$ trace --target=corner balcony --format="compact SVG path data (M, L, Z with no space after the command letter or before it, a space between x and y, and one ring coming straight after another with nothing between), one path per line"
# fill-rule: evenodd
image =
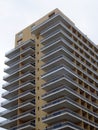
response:
M45 123L52 124L56 122L59 122L63 120L67 120L72 122L73 123L78 123L81 119L79 121L78 114L70 110L65 108L65 109L54 112L53 113L46 116L42 118L43 122Z
M56 77L54 76L58 77L62 75L66 75L67 78L73 79L75 75L70 67L67 66L62 64L62 65L56 67L46 73L45 74L41 76L41 78L48 82L48 81L53 79L54 78Z
M27 55L32 53L30 52L35 53L35 47L28 47L26 48L20 49L18 53L17 53L13 56L11 56L13 57L4 62L7 63L5 62L10 61L17 58L18 57L24 55L22 56Z
M55 58L54 58L50 61L41 66L41 70L42 69L46 72L48 72L49 70L53 70L52 69L57 67L61 65L64 65L69 68L72 69L76 67L76 65L74 65L74 62L65 56L64 55L60 55L62 56L59 56Z
M56 41L63 38L64 39L65 39L70 42L72 43L71 36L70 34L70 36L66 33L62 30L64 29L59 28L59 29L49 34L48 35L48 36L41 40L41 44L44 44L46 48L47 45L47 47L51 45L52 43L56 43L54 42Z
M32 81L28 81L24 83L23 83L18 86L12 87L14 88L9 89L9 91L7 91L2 94L2 98L8 99L13 97L11 96L17 95L18 94L18 90L21 89L23 91L30 90L35 88L35 83Z
M36 26L33 26L32 29L32 33L36 34L40 32L42 32L46 30L48 30L48 28L56 24L56 23L62 19L60 15L61 14L55 14L53 17L49 18L42 23ZM54 22L55 24L53 24Z
M20 49L21 47L25 48L30 47L34 47L35 45L34 40L31 40L31 39L17 46L13 49L4 55L8 58L13 58L16 54L20 53Z
M35 125L34 121L31 121L24 123L20 125L17 125L17 126L10 129L8 130L35 130Z
M18 100L20 99L20 100L24 101L34 98L35 94L35 91L31 91L29 90L25 92L24 92L21 94L15 96L9 100L2 102L1 105L3 107L9 109L9 108L18 104Z
M11 67L19 63L20 63L20 61L24 60L30 56L32 56L34 60L35 60L35 55L34 54L32 55L32 51L30 55L30 53L27 55L22 55L20 59L20 56L15 58L13 58L13 60L6 61L5 64L9 66L10 67Z
M10 74L11 74L19 70L20 69L21 69L20 65L22 64L24 68L26 66L24 65L31 64L34 66L35 66L35 58L31 56L27 56L26 58L20 59L21 60L14 65L8 68L4 69L4 72Z
M35 77L34 73L28 72L23 75L17 78L16 79L16 80L10 83L7 83L3 85L3 88L7 90L12 89L13 89L14 86L18 86L19 84L19 79L20 81L25 83L27 81L32 81L30 80L34 81L34 77ZM21 85L22 85L22 84L21 83Z
M50 62L54 60L52 59L59 57L63 55L67 57L70 61L72 61L76 58L73 56L73 54L71 50L69 51L65 48L62 46L60 46L56 48L50 52L44 55L41 59L43 61L47 63L51 63Z
M67 96L75 100L77 96L74 96L78 94L75 92L76 91L71 88L70 87L70 86L65 85L61 86L63 85L60 86L57 88L46 93L42 96L42 99L46 101L51 101L58 98L65 96Z
M73 123L66 121L67 122L62 122L58 123L46 128L45 130L86 130L77 125Z
M12 66L16 64L21 60L26 58L31 55L34 57L35 57L35 54L33 49L31 48L30 48L25 51L21 53L12 59L8 59L10 60L5 61L5 64L11 67Z
M34 71L34 66L31 64L27 64L29 65L23 66L18 70L10 75L2 77L4 78L2 79L6 81L9 82L15 81L16 78L17 80L20 75L21 74L25 74L25 73ZM35 73L34 74L35 76Z
M35 113L32 111L27 111L23 113L10 118L9 120L4 120L6 121L1 122L1 127L8 129L10 129L12 127L17 126L17 120L20 120L24 122L27 122L35 118Z
M62 75L58 77L55 77L51 80L50 81L45 83L42 85L42 89L46 89L44 90L48 91L52 90L62 85L66 84L66 86L71 86L69 87L74 86L75 89L74 81L73 83L74 80L70 79L68 79L67 80L66 75ZM72 81L71 82L71 80L72 80Z
M85 112L90 114L91 115L96 118L98 118L98 114L97 114L94 112L93 112L87 108L82 105L81 105L75 101L78 99L79 99L79 95L78 94L75 94L71 96L70 93L68 94L67 95L62 93L61 98L60 96L57 100L57 98L54 93L55 100L53 100L50 102L49 102L43 106L42 105L42 110L43 110L50 113L50 112L60 109L64 108L68 108L73 111L74 109L74 111L81 110ZM72 91L75 93L73 90ZM65 90L64 92L66 93ZM76 96L78 95L78 97ZM60 91L60 88L59 89ZM70 90L71 92L71 89Z
M35 100L33 99L34 100L30 100L24 101L24 102L14 106L10 107L10 109L3 111L0 115L0 116L8 119L13 116L17 115L18 108L19 109L23 110L21 111L26 111L31 110L35 108Z
M73 100L76 100L72 98L72 100L70 96L70 98L65 95L63 96L61 97L63 98L59 98L48 103L43 106L42 105L42 110L50 113L53 111L56 111L60 109L67 108L68 108L75 111L81 109L81 106L79 109L78 105L79 107L79 104ZM76 97L76 99L77 99L77 98Z
M80 122L82 118L82 121L96 128L98 128L98 124L93 122L94 121L91 121L77 113L78 112L71 111L73 110L67 109L65 107L65 109L54 112L42 118L43 122L48 124L51 125L49 124L54 124L56 122L61 122L62 120L66 120L70 122L75 123L75 124Z
M44 29L46 30L41 31L41 36L45 37L45 38L52 34L54 34L57 30L62 29L62 25L61 27L62 22L60 21L56 21L58 22L54 23L50 26L47 27L49 28Z

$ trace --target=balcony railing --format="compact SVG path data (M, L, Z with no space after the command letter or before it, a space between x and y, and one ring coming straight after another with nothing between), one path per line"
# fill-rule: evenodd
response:
M59 129L61 126L61 128L65 126L66 128L66 125L68 129L70 126L79 130L86 130L77 125L67 121L68 122L64 122L58 123L47 128L44 130L53 130L51 129L55 130Z
M17 46L13 49L4 55L7 55L5 56L9 58L12 57L13 53L19 49L20 49L20 47L30 46L32 46L30 47L35 46L34 40L31 39L27 41L22 43L21 44Z
M30 113L34 115L35 117L35 113L33 109L32 112L30 109L29 111L23 112L23 113L10 118L8 119L11 120L12 120L25 115Z
M25 66L28 62L29 64L32 63L32 65L35 61L34 57L32 56L27 56L29 57L20 59L20 61L8 68L4 69L5 72L9 74L13 73L14 72L16 68L18 68L20 64L25 64ZM34 64L34 66L35 66L35 65Z
M17 91L17 90L27 86L28 84L32 84L33 87L35 83L36 82L31 81L27 81L27 82L21 84L21 85L13 87L10 89L9 90L9 91L3 93L2 95L3 97L7 95L7 94L11 94L12 92Z
M29 91L31 90L26 90L28 91L21 93L23 94L16 95L13 97L12 97L8 100L1 103L1 105L3 105L10 102L14 99L20 98L22 96L26 94L31 93L35 95L35 90Z
M30 125L35 128L35 124L34 121L31 121L24 123L20 125L13 127L10 129L8 130L18 130L20 128Z
M10 122L14 122L12 121L14 120L21 117L25 115L26 117L26 114L32 114L35 118L35 112L33 111L27 111L23 113L10 118L9 120L2 121L1 123L2 125Z
M11 77L10 83L23 77L29 74L33 76L34 78L35 74L35 72L34 69L32 73L31 71L23 73L22 75L16 76L16 78L12 79Z
M28 54L24 56L20 59L18 57L17 60L12 62L12 60L6 61L5 64L9 65L7 66L12 66L18 63L19 62L24 60L30 56L34 58L35 60L35 55Z
M75 107L80 109L90 114L95 117L98 118L98 114L95 113L96 113L83 106L83 105L81 105L75 101L68 97L66 96L62 98L57 99L43 106L42 106L42 109L47 108L48 106L54 105L54 108L56 104L61 103L66 101L68 102L74 106L75 106ZM58 89L57 90L55 89L55 91L54 92L58 91L59 92L59 90L64 91L64 88L66 88L66 87L61 87L61 89L60 88ZM68 88L68 87L67 87Z
M6 87L10 85L10 86L19 80L20 80L29 76L33 77L31 76L35 77L33 76L35 75L30 72L28 72L23 75L19 77L18 76L18 80L16 77L16 80L10 83L7 83L2 86L5 87ZM27 75L27 73L28 73L28 74Z
M7 62L16 58L23 54L27 53L28 51L28 54L30 50L34 51L34 48L30 47L23 50L19 50L21 51L13 56L11 57L13 58L11 58L4 62ZM15 56L15 57L14 58L14 56Z
M8 82L11 77L11 81L13 79L14 80L13 76L14 77L18 77L19 76L19 72L23 73L21 72L26 71L32 71L30 70L34 71L34 66L32 64L28 64L28 65L23 66L17 69L16 70L15 72L9 75L3 77L3 80L6 80L4 81L8 80ZM32 69L31 70L31 68L32 68Z
M30 101L28 100L24 102L21 103L9 108L8 110L4 110L2 113L2 115L10 112L17 108L18 108L28 103L31 103L35 105L35 99L31 100Z
M56 118L56 116L59 116L63 114L63 115L66 114L71 115L80 120L81 120L82 117L83 121L97 128L98 128L98 124L94 122L87 119L86 117L82 116L75 112L69 109L64 108L66 109L62 110L60 110L53 113L49 115L42 118L42 119L44 122L49 119L52 120L50 119L52 118ZM65 117L66 117L66 116L65 115ZM51 117L51 118L50 118L50 117Z
M35 67L35 63L27 63L21 66L17 65L19 66L14 69L13 70L10 74L10 75L16 72L25 67L29 65L33 65L31 66ZM11 69L12 68L8 68L3 71L6 71ZM9 74L8 71L7 73ZM4 76L4 78L5 78L5 77Z
M54 71L62 68L66 68L67 69L72 71L70 72L73 72L70 66L69 68L68 66L64 64L60 64L60 65L55 67L44 74L43 73L42 77Z

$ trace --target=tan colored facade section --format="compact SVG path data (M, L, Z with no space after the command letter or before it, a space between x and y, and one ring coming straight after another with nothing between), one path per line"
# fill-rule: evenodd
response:
M36 50L36 55L35 53L36 57L36 130L42 130L46 127L44 123L43 125L41 118L42 119L43 116L45 116L45 114L41 109L41 108L44 103L42 99L41 98L41 97L44 92L41 88L41 85L45 82L41 79L41 75L45 74L44 73L41 69L42 61L41 63L40 58L42 57L41 50L40 52L41 47L40 40L43 38L41 36L37 36L37 38L35 38Z

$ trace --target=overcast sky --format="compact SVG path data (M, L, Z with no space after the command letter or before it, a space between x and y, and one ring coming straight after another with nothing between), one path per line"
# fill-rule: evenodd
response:
M2 88L3 81L2 79L4 75L3 70L5 66L4 67L4 63L5 57L4 59L4 54L14 47L14 35L18 32L24 28L37 20L52 10L56 8L58 8L68 17L74 22L76 26L90 38L96 45L98 42L98 0L0 0L0 95L3 91L4 92L1 88ZM0 112L1 111L4 109L0 108ZM0 101L4 100L0 98ZM0 128L0 130L4 130L2 129Z

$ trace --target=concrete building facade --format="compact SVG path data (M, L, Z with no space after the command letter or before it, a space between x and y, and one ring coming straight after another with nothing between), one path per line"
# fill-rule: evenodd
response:
M6 54L6 57L9 59L4 63L9 67L4 70L8 75L3 78L7 83L3 85L3 89L7 91L1 95L7 100L1 103L1 106L7 109L1 113L1 116L7 119L1 123L1 127L10 130L98 130L98 47L84 34L80 31L70 19L65 16L62 12L56 9L51 12L36 22L16 34L15 43L15 48Z

